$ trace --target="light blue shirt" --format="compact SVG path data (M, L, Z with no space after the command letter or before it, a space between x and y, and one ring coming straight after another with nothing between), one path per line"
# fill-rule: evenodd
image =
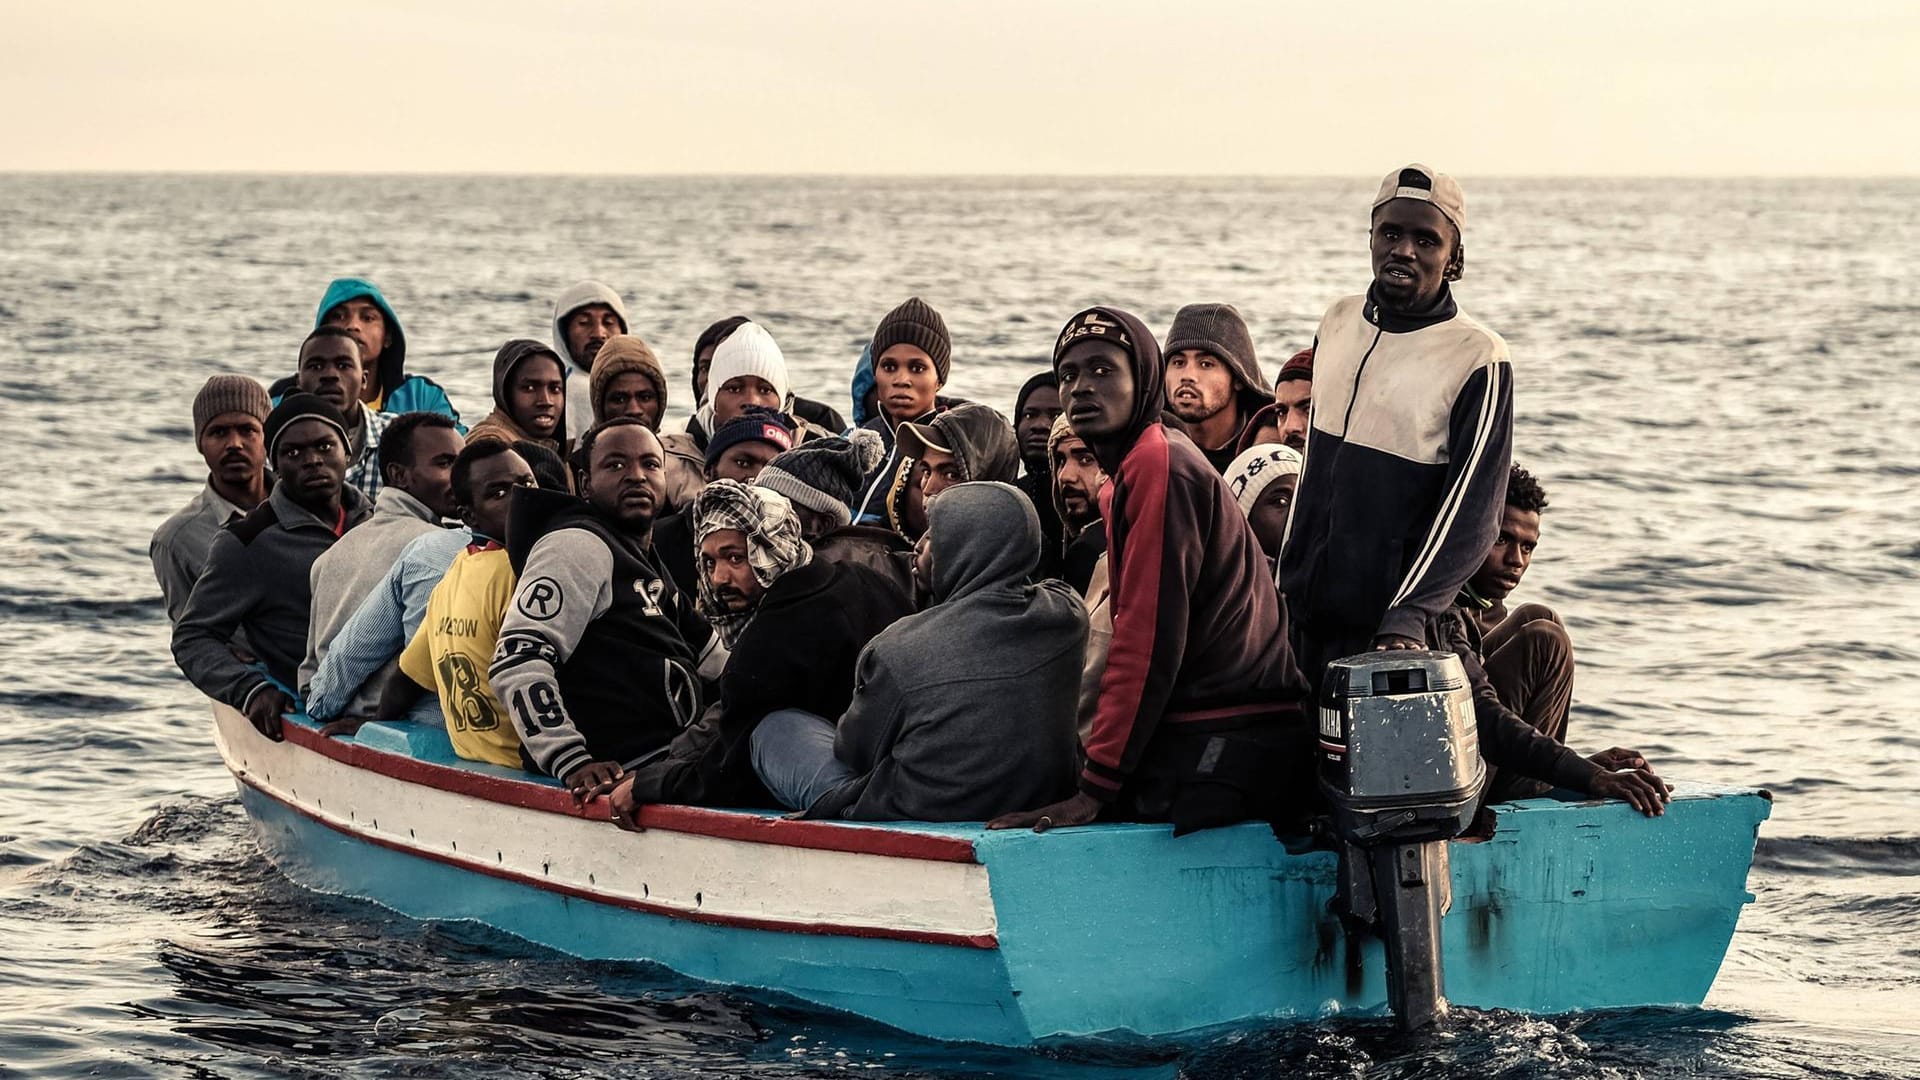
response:
M464 527L427 533L408 544L384 579L376 585L335 637L309 684L305 711L314 720L324 722L337 718L350 704L356 691L384 665L396 659L422 623L431 593L445 575L456 555L474 540L472 532ZM442 720L436 695L429 694L409 712L409 719L438 723Z

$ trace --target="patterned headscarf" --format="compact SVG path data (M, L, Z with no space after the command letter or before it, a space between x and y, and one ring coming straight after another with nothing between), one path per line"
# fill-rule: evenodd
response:
M780 493L730 480L710 482L697 496L692 511L696 546L716 531L737 530L746 536L749 565L758 584L764 589L772 586L782 575L807 565L813 558L813 549L802 539L800 523L790 501ZM732 612L718 602L703 566L699 582L699 607L727 647L731 649L755 612Z

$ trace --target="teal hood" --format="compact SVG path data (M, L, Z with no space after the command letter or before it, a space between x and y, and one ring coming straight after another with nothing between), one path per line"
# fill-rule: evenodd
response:
M381 310L387 321L387 339L378 364L378 377L383 396L391 395L407 377L405 369L406 339L401 323L391 306L375 284L363 278L348 277L334 279L329 285L316 311L315 328L323 324L328 313L336 307L350 300L364 298L370 300Z

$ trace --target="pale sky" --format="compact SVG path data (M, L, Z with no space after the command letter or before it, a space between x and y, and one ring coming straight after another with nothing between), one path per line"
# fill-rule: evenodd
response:
M738 2L734 0L385 0L371 4L245 0L0 0L0 170L403 172L1375 175L1382 161L1423 160L1453 173L1481 175L1920 175L1920 0L1594 0L1430 0L1424 3L1078 0Z

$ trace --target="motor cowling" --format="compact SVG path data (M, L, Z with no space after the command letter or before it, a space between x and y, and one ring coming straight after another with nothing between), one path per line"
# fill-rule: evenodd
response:
M1460 660L1453 653L1405 650L1364 654L1335 661L1328 665L1319 700L1319 783L1332 810L1335 829L1342 839L1361 846L1448 839L1466 830L1476 806L1485 768L1479 751L1471 688Z

